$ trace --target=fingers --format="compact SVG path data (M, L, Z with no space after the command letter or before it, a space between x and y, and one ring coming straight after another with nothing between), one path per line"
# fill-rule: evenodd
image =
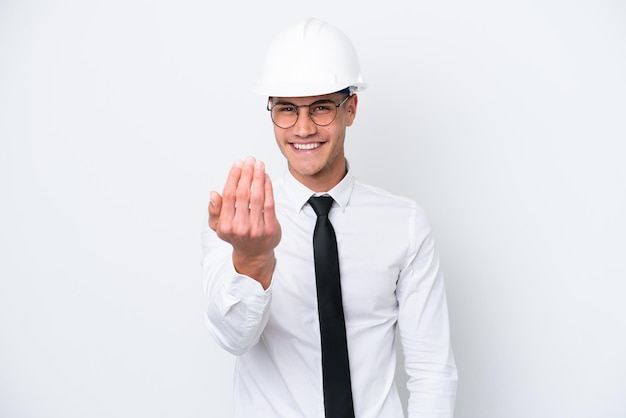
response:
M265 224L273 228L277 222L275 211L275 207L273 189L272 183L268 174L264 174L265 179L264 184L264 196L265 196L263 208L263 215Z
M264 202L267 197L265 196L266 191L265 187L266 177L264 164L260 161L255 161L252 182L249 205L250 209L250 215L251 225L255 227L262 227L263 221Z
M220 211L219 216L223 225L230 222L234 226L245 226L262 228L265 218L267 192L272 193L271 182L268 189L267 182L268 177L265 171L264 163L248 156L245 161L236 161L229 172L220 202ZM270 196L271 209L273 217L273 196ZM215 193L215 200L219 199L219 194Z
M250 213L249 214L250 206L250 200L253 176L254 174L255 168L254 168L256 161L253 157L248 157L244 162L241 171L241 175L236 189L235 212L234 219L236 223L247 223Z
M231 219L234 217L235 211L236 193L243 166L243 161L236 161L232 166L230 170L223 190L222 197L221 213L220 216L224 219Z

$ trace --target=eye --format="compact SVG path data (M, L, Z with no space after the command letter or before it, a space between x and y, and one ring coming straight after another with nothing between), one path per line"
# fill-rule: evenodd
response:
M311 105L311 112L318 114L320 114L327 113L332 111L334 106L334 103L330 102L318 102L320 103L315 103Z
M297 111L296 110L295 106L288 104L283 104L279 105L276 105L274 108L276 112L283 113L294 113Z

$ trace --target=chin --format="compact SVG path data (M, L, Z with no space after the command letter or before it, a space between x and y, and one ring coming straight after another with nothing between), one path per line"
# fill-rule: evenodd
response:
M313 177L319 174L321 170L319 167L315 167L307 165L302 165L294 164L292 165L291 166L291 170L293 174L298 175L304 177Z

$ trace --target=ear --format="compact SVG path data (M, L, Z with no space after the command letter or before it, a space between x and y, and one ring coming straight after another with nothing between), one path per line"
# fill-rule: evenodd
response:
M351 126L353 123L356 116L357 107L358 103L358 96L357 94L353 94L346 104L348 113L346 126Z

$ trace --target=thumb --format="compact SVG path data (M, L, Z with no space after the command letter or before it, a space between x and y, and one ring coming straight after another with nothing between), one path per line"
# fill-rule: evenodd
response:
M222 197L216 191L210 191L210 201L208 206L208 210L209 216L208 222L211 229L216 230L219 221L219 217L221 212L222 201Z

